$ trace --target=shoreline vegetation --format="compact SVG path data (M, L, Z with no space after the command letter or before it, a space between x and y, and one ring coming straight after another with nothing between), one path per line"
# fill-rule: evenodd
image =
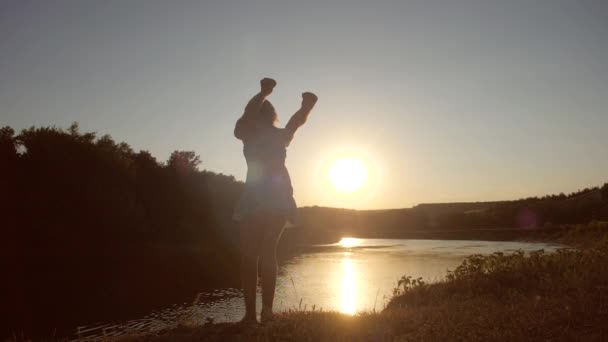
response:
M119 321L132 319L179 302L190 301L194 294L207 289L238 286L238 228L231 218L234 206L244 186L232 176L201 169L204 164L194 151L174 151L166 161L159 161L146 150L136 151L126 143L114 141L111 136L81 131L77 123L65 129L54 127L32 127L17 133L10 127L0 127L0 188L4 190L0 200L1 215L0 264L8 281L0 282L0 315L7 318L0 323L0 339L12 336L15 332L38 339L54 336L72 336L75 327L102 321ZM282 263L312 245L336 243L341 237L431 239L504 240L570 239L578 242L586 229L570 228L593 226L592 222L608 221L608 183L570 193L494 202L421 204L411 208L384 210L355 210L319 207L299 207L297 227L285 231L279 245L279 258Z
M202 326L182 325L175 329L148 334L126 336L115 340L124 342L145 341L447 341L455 340L470 341L571 341L575 340L598 341L608 339L608 328L605 324L608 312L608 222L593 222L586 225L562 226L559 233L543 234L533 239L567 244L571 246L549 254L541 250L525 254L521 251L510 254L496 253L488 256L474 255L469 257L442 281L430 283L404 275L399 281L393 297L382 311L357 313L353 316L336 312L305 311L301 310L279 313L273 321L262 325L246 326L236 323L206 324Z

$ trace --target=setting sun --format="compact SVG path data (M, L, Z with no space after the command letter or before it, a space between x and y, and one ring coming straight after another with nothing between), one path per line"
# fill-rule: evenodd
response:
M368 171L366 165L359 159L348 157L337 159L333 162L328 171L328 178L330 183L336 190L344 192L352 192L362 187L368 181Z

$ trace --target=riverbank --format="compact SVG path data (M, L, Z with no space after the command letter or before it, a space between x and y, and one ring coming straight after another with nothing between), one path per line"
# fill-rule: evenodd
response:
M608 223L595 223L588 225L566 227L560 235L550 236L555 241L568 242L581 248L561 250L551 254L537 252L527 255L520 253L509 255L498 253L488 256L470 256L442 282L428 284L421 280L403 276L393 298L382 312L363 313L353 316L332 312L291 312L279 314L273 322L264 325L244 326L237 324L207 324L201 327L182 327L153 334L126 337L120 341L272 341L277 340L322 341L455 340L553 340L605 340L608 336L608 327L604 326L608 315L608 297L605 293L608 288Z

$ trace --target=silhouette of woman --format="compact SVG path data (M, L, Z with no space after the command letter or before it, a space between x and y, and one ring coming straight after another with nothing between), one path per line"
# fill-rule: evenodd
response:
M272 309L275 291L277 269L276 250L277 244L287 221L293 222L296 206L289 174L285 166L286 148L290 143L297 129L304 124L317 99L314 94L307 92L303 93L301 107L291 118L284 129L276 127L277 114L272 104L266 99L272 92L277 83L273 79L265 78L260 81L261 91L249 101L242 116L236 123L234 136L244 142L244 154L248 168L244 192L235 208L234 217L240 224L241 264L241 280L244 293L246 310L243 322L256 322L256 292L258 264L258 258L261 264L262 292L262 307L261 318L263 322L272 318Z

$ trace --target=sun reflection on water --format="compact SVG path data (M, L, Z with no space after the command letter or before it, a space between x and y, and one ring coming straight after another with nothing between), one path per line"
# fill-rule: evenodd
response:
M340 246L344 247L349 248L357 246L361 243L361 239L348 237L344 237L339 241Z
M341 293L342 297L341 300L340 311L347 314L354 314L356 311L356 279L355 268L351 259L347 255L343 260L343 271L341 289Z

